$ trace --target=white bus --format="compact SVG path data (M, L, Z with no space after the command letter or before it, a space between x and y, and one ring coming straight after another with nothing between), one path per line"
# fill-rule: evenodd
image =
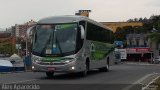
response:
M50 17L39 20L37 24L29 29L27 34L30 39L31 39L32 47L31 55L32 59L32 67L33 71L42 72L46 72L47 77L53 77L54 73L59 72L66 72L70 73L77 72L81 73L81 75L85 76L89 70L97 68L102 71L108 71L109 67L109 63L113 63L112 59L113 55L112 56L112 51L114 51L114 44L113 46L114 39L113 32L109 29L103 26L102 24L83 16L53 16L55 17Z
M127 59L127 53L126 49L116 49L114 50L120 53L120 56L122 61Z

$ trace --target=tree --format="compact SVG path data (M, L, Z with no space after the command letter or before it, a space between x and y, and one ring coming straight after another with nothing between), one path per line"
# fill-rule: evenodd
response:
M147 35L148 39L150 39L151 43L150 41L151 44L151 46L154 41L156 44L156 48L158 48L158 46L160 43L160 33L154 32L155 33L151 33Z
M3 42L5 43L0 43L0 53L2 54L6 54L13 55L11 54L15 53L16 49L14 45L13 44L8 42Z
M139 26L131 27L133 26L126 26L124 27L120 28L122 27L118 27L115 33L116 40L118 40L125 41L127 33L128 34L136 34L145 33L146 31L143 27Z
M158 55L159 57L159 47L158 47L160 43L160 33L156 32L152 33L149 33L147 37L150 39L148 39L149 41L150 47L153 51L154 55L153 53L153 57L156 58Z

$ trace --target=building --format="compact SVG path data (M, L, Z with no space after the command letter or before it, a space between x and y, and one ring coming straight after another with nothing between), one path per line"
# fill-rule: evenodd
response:
M7 31L0 31L0 38L7 38L11 36L11 33Z
M149 44L149 48L150 46L152 53L153 51L153 59L158 58L160 58L160 43L154 42L156 41L151 41L150 37L148 40Z
M100 22L103 24L107 27L111 29L112 30L114 31L112 32L116 32L117 28L120 27L121 27L121 28L126 26L130 26L134 27L135 26L143 26L143 23L141 22Z
M77 15L89 17L89 12L90 14L91 10L79 10L77 14L76 12L75 15Z
M129 34L126 36L127 46L128 48L133 47L148 47L148 43L147 36L146 34Z
M14 53L15 49L16 40L15 37L12 36L10 32L6 31L0 31L0 54L10 54Z
M12 31L11 29L11 35L15 37L16 35L16 31L15 33L16 27L14 26L11 27Z
M18 37L25 37L26 36L26 32L29 27L31 27L36 24L36 22L32 20L24 24L18 25L17 23L16 25L11 27L12 28L12 32L11 30L13 36Z
M130 61L138 61L147 62L151 62L153 56L150 48L149 45L147 38L148 37L144 34L129 34L126 36L127 46L126 50L127 52L127 60Z
M15 26L13 26L10 28L6 29L9 33L10 31L11 37L9 37L13 40L11 41L15 49L16 48L18 52L18 55L21 55L22 50L25 48L25 46L23 45L24 48L22 49L22 44L25 43L26 37L25 39L26 35L27 29L31 27L36 24L36 22L32 20L28 22L23 24L17 25L19 24L15 24ZM18 48L16 47L18 44L19 47Z

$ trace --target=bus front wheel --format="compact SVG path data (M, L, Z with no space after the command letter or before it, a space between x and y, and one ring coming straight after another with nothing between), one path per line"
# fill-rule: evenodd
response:
M88 74L89 68L89 61L88 58L85 64L85 68L86 68L84 71L80 72L81 76L86 76Z
M54 76L54 72L46 72L46 76L49 78L52 78Z

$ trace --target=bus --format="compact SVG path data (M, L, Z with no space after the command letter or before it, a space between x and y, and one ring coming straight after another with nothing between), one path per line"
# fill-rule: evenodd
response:
M101 71L108 71L109 69L109 64L113 62L112 59L114 48L113 41L114 43L114 35L112 31L104 26L102 24L83 16L52 16L54 17L50 17L39 20L36 25L28 29L27 33L27 37L30 38L31 44L31 52L32 66L32 70L36 72L45 72L47 77L53 77L55 73L59 72L74 73L76 72L82 74L80 75L86 76L88 71L94 69L98 69Z
M127 59L127 53L126 49L115 49L115 51L120 53L120 59L123 61Z

